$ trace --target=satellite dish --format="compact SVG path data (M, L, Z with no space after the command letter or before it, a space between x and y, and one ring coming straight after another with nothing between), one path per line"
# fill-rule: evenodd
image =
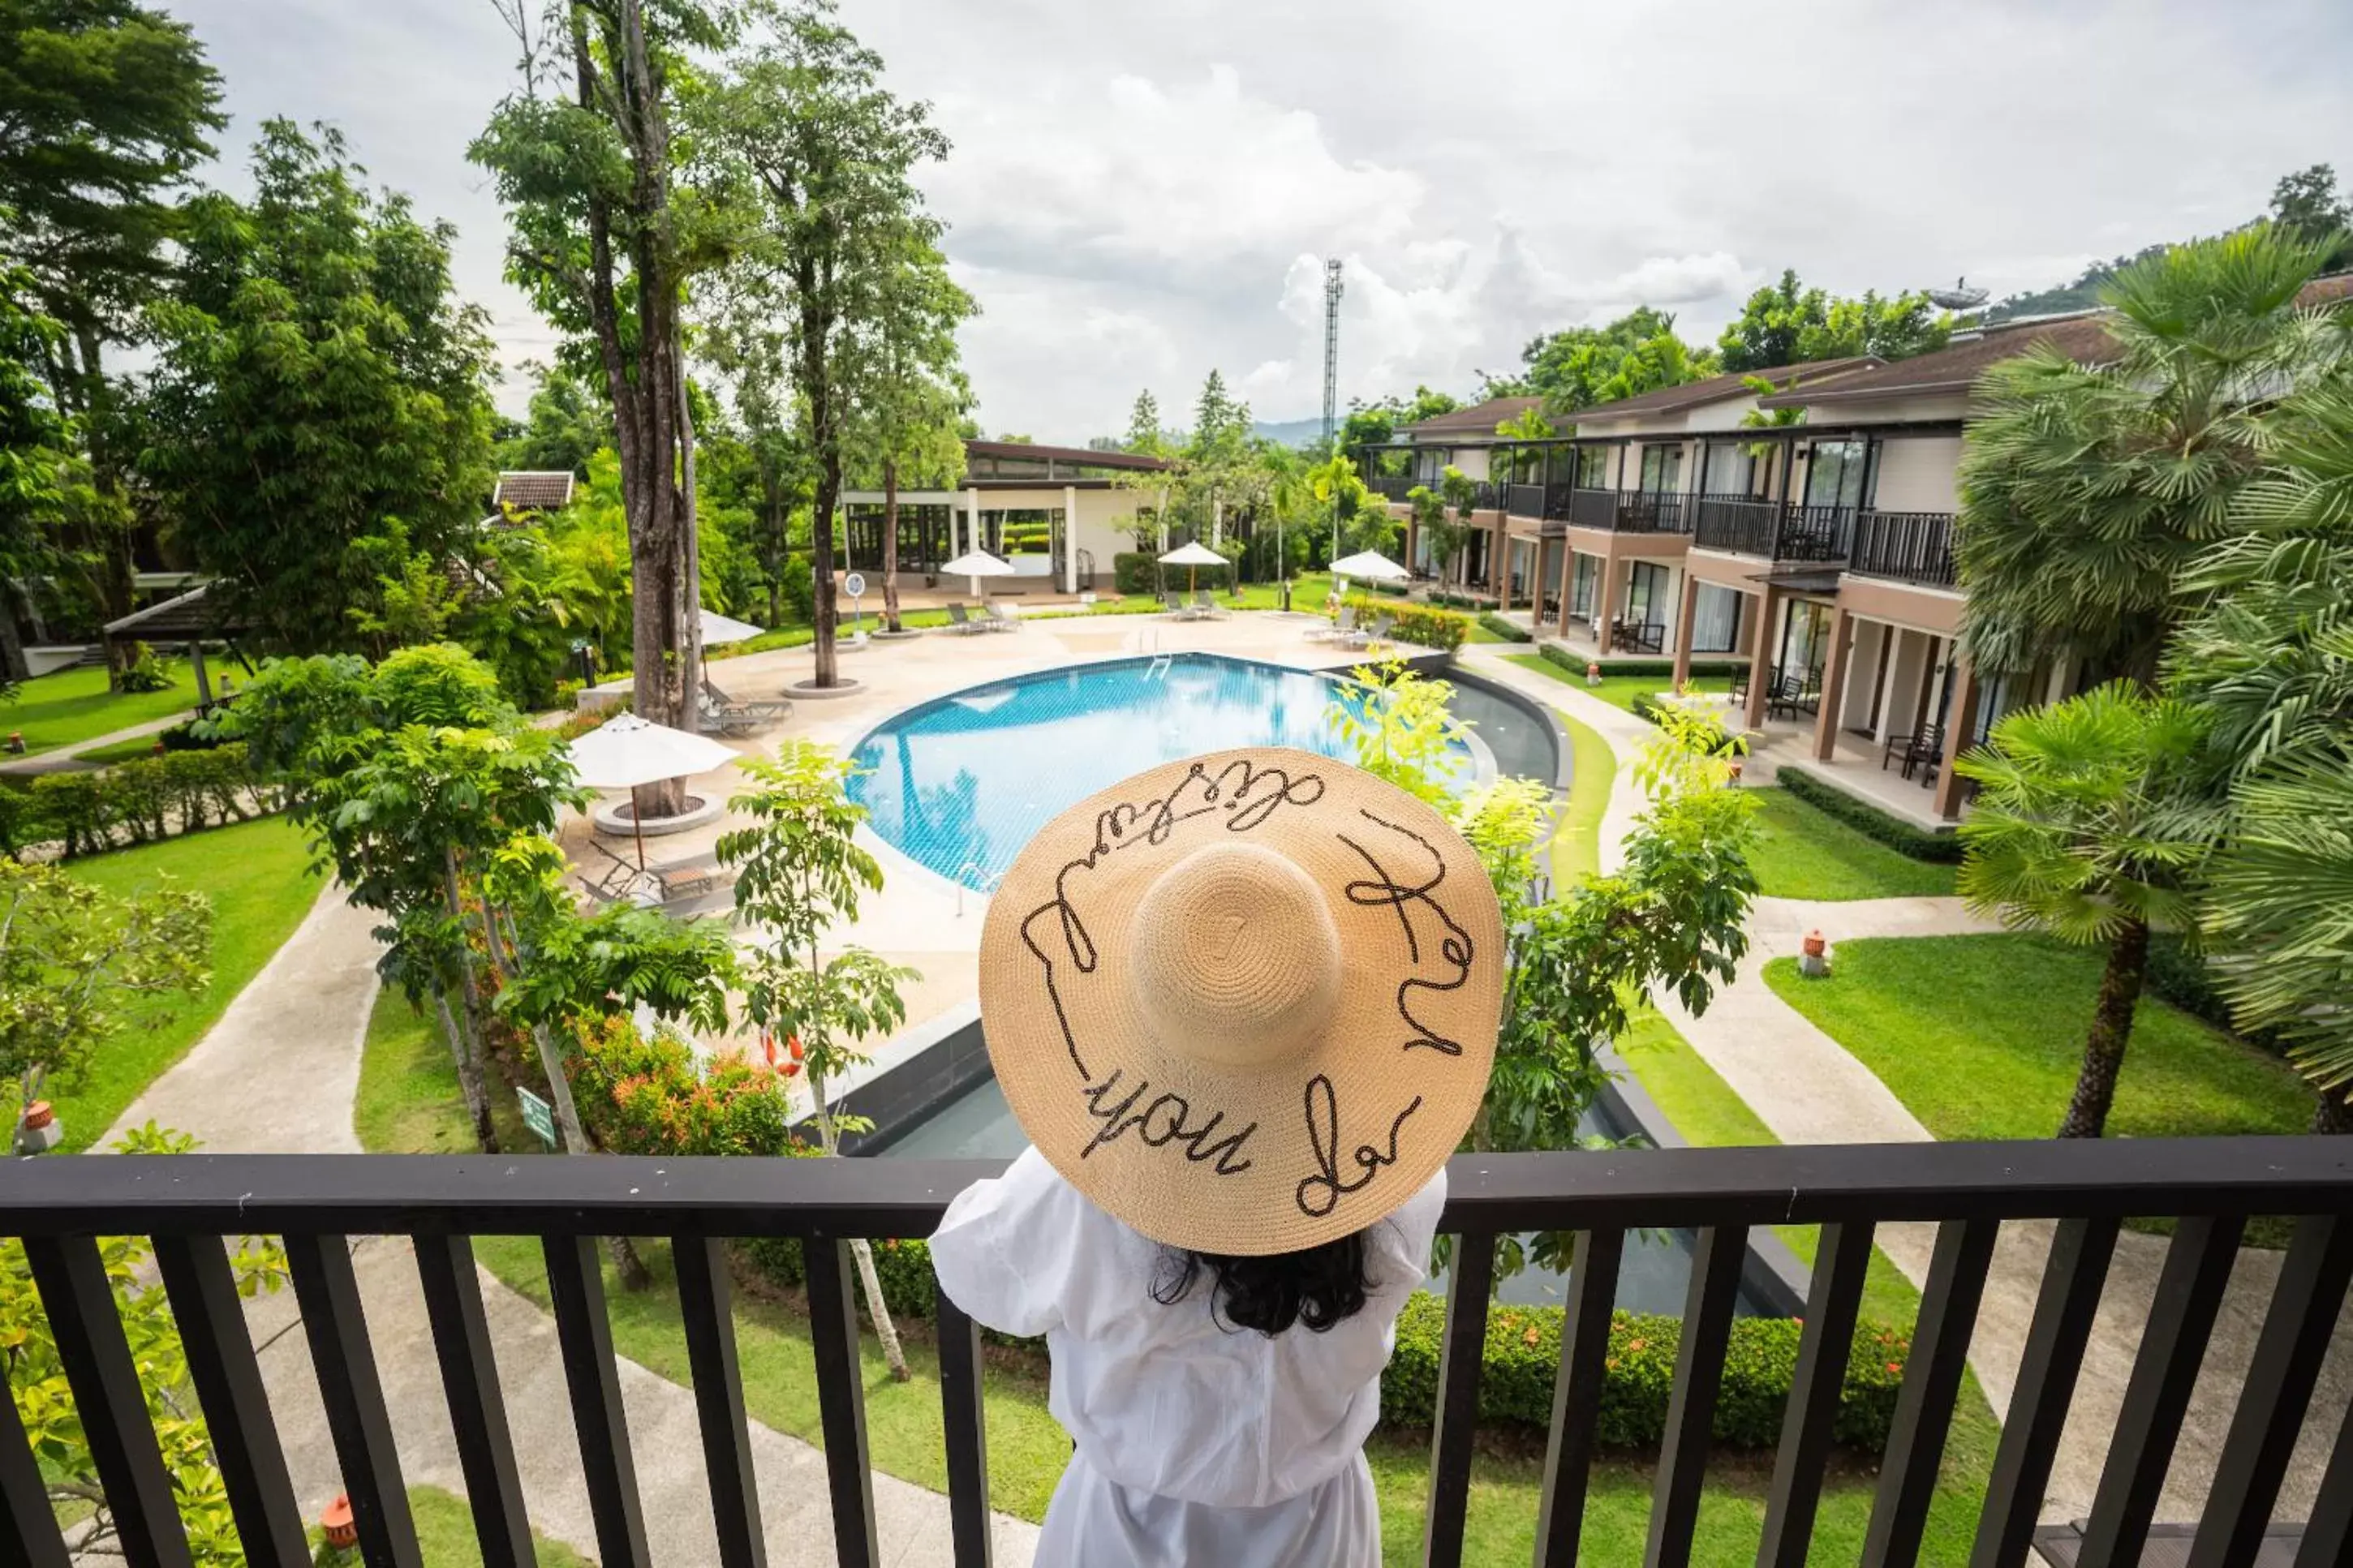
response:
M1984 289L1972 289L1967 286L1965 275L1951 289L1933 289L1926 291L1928 300L1941 308L1950 310L1968 310L1983 306L1989 297L1989 291Z

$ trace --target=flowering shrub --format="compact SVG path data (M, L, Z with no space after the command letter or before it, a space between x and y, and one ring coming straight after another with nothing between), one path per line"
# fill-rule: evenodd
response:
M794 1135L795 1116L786 1095L788 1060L782 1068L731 1052L703 1063L680 1038L663 1032L646 1037L626 1016L586 1020L577 1027L577 1049L568 1068L583 1126L601 1147L617 1153L797 1156L818 1152Z

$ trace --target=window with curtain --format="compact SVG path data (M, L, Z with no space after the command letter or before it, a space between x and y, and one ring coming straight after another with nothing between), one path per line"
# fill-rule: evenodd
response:
M1640 488L1646 492L1671 493L1681 489L1683 450L1680 445L1646 447L1642 454L1640 471Z
M1868 444L1861 440L1816 443L1808 470L1804 502L1810 506L1862 507L1869 503L1863 490L1868 470Z
M1608 448L1597 447L1577 448L1575 483L1577 488L1591 489L1609 489L1609 458L1611 454Z
M1589 554L1577 553L1571 580L1570 616L1589 621L1593 615L1599 559Z
M1627 604L1622 616L1630 623L1649 626L1665 625L1669 573L1667 568L1653 563L1637 562L1631 564Z
M1712 584L1701 584L1696 594L1690 647L1694 653L1728 653L1734 651L1737 626L1740 595L1736 591Z

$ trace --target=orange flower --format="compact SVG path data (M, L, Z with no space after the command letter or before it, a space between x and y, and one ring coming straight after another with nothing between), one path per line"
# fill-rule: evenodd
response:
M1902 1363L1889 1361L1886 1364L1886 1370L1891 1373L1901 1373L1903 1370Z

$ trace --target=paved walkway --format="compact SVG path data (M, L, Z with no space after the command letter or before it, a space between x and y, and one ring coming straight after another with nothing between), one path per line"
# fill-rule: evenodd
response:
M79 761L75 753L133 739L156 734L189 720L194 709L75 742L30 756L0 760L0 773L26 776L59 772L91 770L101 764Z
M359 1152L351 1115L366 1024L376 993L372 919L331 890L198 1045L125 1111L124 1126L153 1120L195 1135L216 1152ZM542 1532L593 1554L596 1538L552 1319L484 1270L480 1276L531 1520ZM354 1251L365 1311L406 1480L464 1492L411 1248L396 1238L362 1238ZM719 1561L692 1394L624 1358L619 1371L654 1563L663 1568L703 1568ZM341 1488L332 1444L290 1289L252 1303L248 1313L282 1442L305 1515L313 1518ZM771 1563L784 1568L835 1562L822 1452L807 1443L754 1424L750 1433ZM944 1568L951 1563L944 1496L878 1472L872 1482L888 1568ZM1034 1552L1036 1527L1001 1514L996 1521L997 1562L1022 1568Z

